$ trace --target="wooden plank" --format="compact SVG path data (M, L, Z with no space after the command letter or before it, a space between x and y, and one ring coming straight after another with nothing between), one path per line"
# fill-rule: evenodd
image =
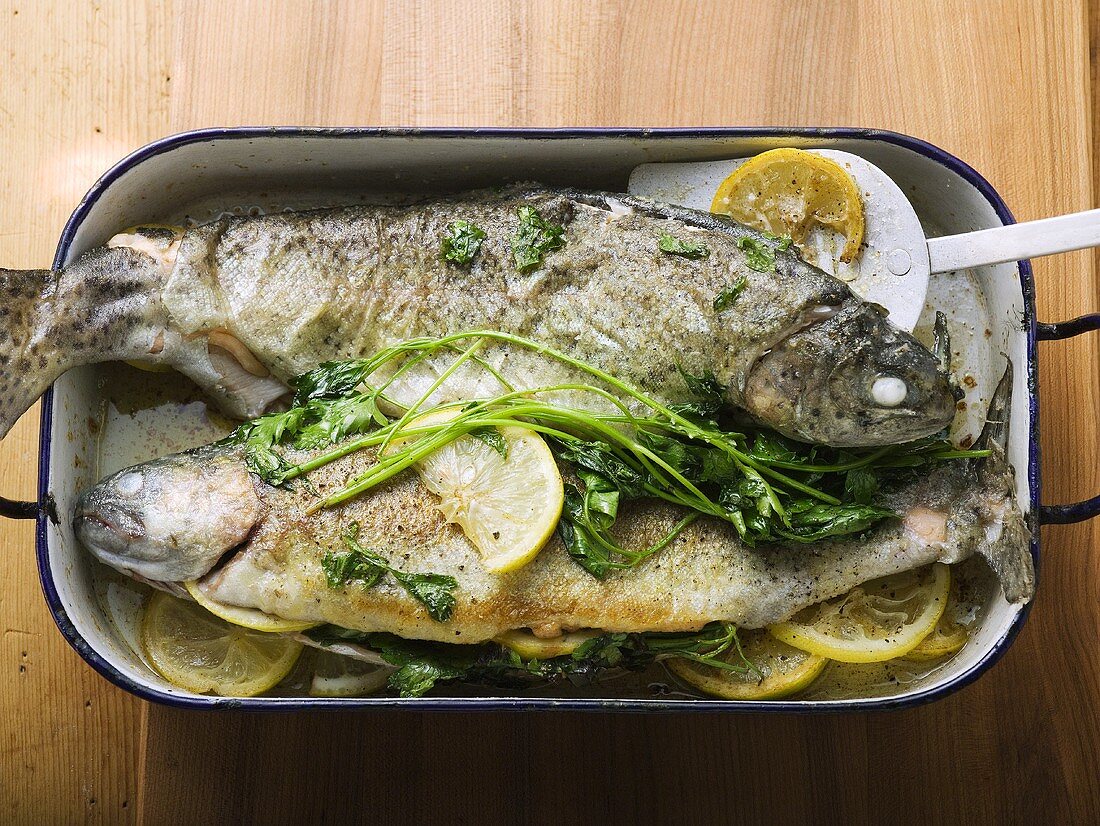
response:
M92 179L124 152L161 133L202 126L239 124L628 125L854 124L895 129L928 139L974 164L1023 219L1090 207L1100 189L1089 163L1097 101L1090 92L1089 23L1097 43L1096 4L1050 0L895 2L612 1L277 3L176 2L172 7L130 2L72 12L59 0L30 6L8 0L0 9L0 45L5 46L0 118L6 148L0 166L0 261L28 265L48 258L62 220ZM1046 529L1041 589L1028 625L1004 660L974 685L940 703L899 713L804 717L532 715L209 715L146 707L147 737L137 744L137 704L98 678L61 643L40 600L26 525L1 525L0 544L14 561L0 589L0 621L24 631L0 638L0 820L77 819L93 812L131 813L140 777L140 810L146 822L337 821L356 815L385 822L439 819L478 823L629 819L647 821L842 819L1092 820L1100 813L1097 761L1100 738L1100 574L1089 563L1100 535L1089 525ZM1045 496L1052 501L1084 497L1099 488L1097 342L1088 338L1046 346L1041 357ZM1096 255L1081 253L1036 263L1040 318L1063 318L1100 308ZM0 476L8 494L32 491L35 425L26 419L0 449Z
M34 4L5 0L0 3L0 130L0 261L9 266L44 266L51 260L60 230L81 196L102 172L131 149L164 132L167 121L166 75L169 26L153 3L138 2L105 8L97 4ZM0 523L0 547L5 563L0 592L0 819L8 823L76 822L123 822L136 818L142 704L97 676L65 643L55 627L41 595L33 550L32 523ZM0 493L34 499L37 458L37 407L0 446Z

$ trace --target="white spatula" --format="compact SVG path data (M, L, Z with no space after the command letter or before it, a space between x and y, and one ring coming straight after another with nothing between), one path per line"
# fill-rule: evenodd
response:
M913 207L901 189L882 170L857 155L834 150L810 150L839 164L856 180L865 206L864 250L852 265L839 264L840 237L828 230L810 233L807 255L818 266L848 282L856 293L887 308L893 322L904 329L913 330L923 309L930 275L1100 246L1100 209L951 236L927 238ZM638 166L631 175L629 189L631 193L707 211L719 184L747 159L720 161L692 163L657 163Z

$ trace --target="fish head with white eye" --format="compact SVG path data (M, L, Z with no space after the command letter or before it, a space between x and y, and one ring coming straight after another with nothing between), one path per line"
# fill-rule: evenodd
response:
M846 447L898 444L935 434L948 426L953 419L958 391L935 355L908 334L891 324L881 309L871 304L849 304L789 336L760 358L749 373L745 389L745 407L757 418L778 423L775 428L801 441Z

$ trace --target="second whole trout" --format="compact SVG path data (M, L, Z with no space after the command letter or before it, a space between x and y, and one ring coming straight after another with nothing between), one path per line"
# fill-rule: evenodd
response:
M62 270L0 270L0 437L57 376L73 366L132 358L171 366L195 380L229 414L246 419L263 413L287 393L287 381L327 360L359 357L408 338L440 336L481 327L520 335L574 355L668 403L683 399L680 371L716 379L728 404L795 439L838 446L895 444L939 432L955 413L952 386L933 354L887 320L883 309L860 300L846 285L803 261L793 250L725 218L627 196L515 186L496 192L477 192L402 206L367 206L222 219L194 229L139 228L121 235ZM537 356L496 344L478 355L529 388L577 380L566 368L551 368ZM561 245L519 265L514 251L530 207L545 226L561 228ZM485 234L479 250L467 265L444 261L440 247L455 221L469 222ZM394 390L399 401L415 397L437 377L441 365L428 361ZM693 258L662 252L657 244L664 235L706 249L706 256ZM464 398L480 398L500 391L482 386L484 371L462 391Z

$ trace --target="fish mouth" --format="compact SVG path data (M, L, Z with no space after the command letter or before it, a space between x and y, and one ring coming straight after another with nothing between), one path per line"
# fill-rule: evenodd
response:
M129 575L150 578L141 570L145 567L133 554L133 548L146 537L145 525L134 513L125 508L100 505L90 506L82 501L77 507L73 520L73 529L78 540L100 561Z
M108 552L116 552L126 548L146 536L146 530L143 521L130 509L114 504L103 502L92 504L83 500L78 504L74 514L74 529L79 539L90 549Z
M237 457L209 452L173 457L117 472L83 494L75 507L72 524L76 537L100 561L123 572L157 582L180 582L200 577L212 569L225 555L245 543L262 518L266 508L256 491L246 466Z

